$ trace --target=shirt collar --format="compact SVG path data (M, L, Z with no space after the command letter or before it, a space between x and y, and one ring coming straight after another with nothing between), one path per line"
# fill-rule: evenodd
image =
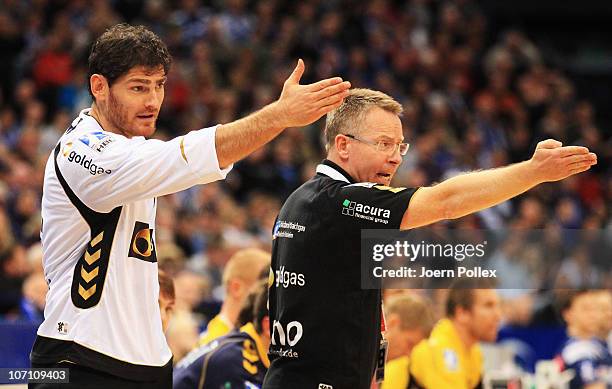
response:
M252 323L248 323L240 328L240 331L246 333L255 341L258 354L259 354L260 359L266 368L269 368L270 362L269 357L268 359L267 351L264 347L262 342L261 337L257 332L253 324Z
M99 122L90 114L91 110L91 108L87 108L82 110L81 110L77 119L76 120L80 119L84 120L88 124L87 128L91 129L93 127L94 130L97 130L104 131Z
M335 163L327 159L325 159L322 163L318 165L316 169L316 173L324 175L338 181L342 181L352 184L357 182L343 169Z
M115 136L119 136L119 137L127 139L124 135L114 132L106 131L101 125L96 118L91 115L91 108L86 108L81 110L78 117L84 119L87 123L96 128L93 129L111 133ZM131 139L140 139L138 138L144 139L144 136L136 136ZM86 127L89 128L91 127Z

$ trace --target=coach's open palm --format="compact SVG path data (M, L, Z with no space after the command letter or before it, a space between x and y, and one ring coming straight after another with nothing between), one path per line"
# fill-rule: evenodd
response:
M535 164L535 170L538 177L541 182L548 182L561 180L569 176L586 171L593 165L597 163L597 157L594 153L590 152L588 148L580 146L562 146L561 142L552 139L548 139L538 143L530 162Z
M296 67L292 73L285 82L281 95L278 101L278 107L281 114L280 120L283 128L290 127L298 127L308 125L339 106L347 95L351 84L347 81L343 81L341 77L336 77L319 81L315 83L306 85L300 85L299 82L304 72L305 66L303 61L300 58Z

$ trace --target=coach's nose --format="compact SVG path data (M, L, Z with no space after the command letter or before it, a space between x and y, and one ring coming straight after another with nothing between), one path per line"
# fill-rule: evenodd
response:
M402 160L402 155L400 154L399 147L395 147L394 151L393 152L389 157L388 161L392 164L397 165L401 164Z

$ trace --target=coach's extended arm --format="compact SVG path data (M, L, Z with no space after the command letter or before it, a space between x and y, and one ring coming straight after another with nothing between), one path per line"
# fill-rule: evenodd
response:
M530 160L514 164L504 167L464 174L454 177L434 186L420 188L413 196L402 220L400 229L410 229L430 224L441 220L458 218L498 204L514 197L542 183L561 180L567 177L587 170L593 165L597 163L597 157L585 147L577 146L570 146L562 147L562 143L551 139L539 142L533 156Z

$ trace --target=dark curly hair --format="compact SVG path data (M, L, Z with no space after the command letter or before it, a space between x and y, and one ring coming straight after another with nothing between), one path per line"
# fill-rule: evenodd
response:
M146 68L155 69L162 66L166 75L169 70L172 59L167 47L158 36L143 26L133 26L123 23L112 26L101 35L92 46L88 61L88 79L94 74L101 74L107 79L110 87L118 78L130 71L134 66L142 66ZM90 86L89 91L93 98Z

